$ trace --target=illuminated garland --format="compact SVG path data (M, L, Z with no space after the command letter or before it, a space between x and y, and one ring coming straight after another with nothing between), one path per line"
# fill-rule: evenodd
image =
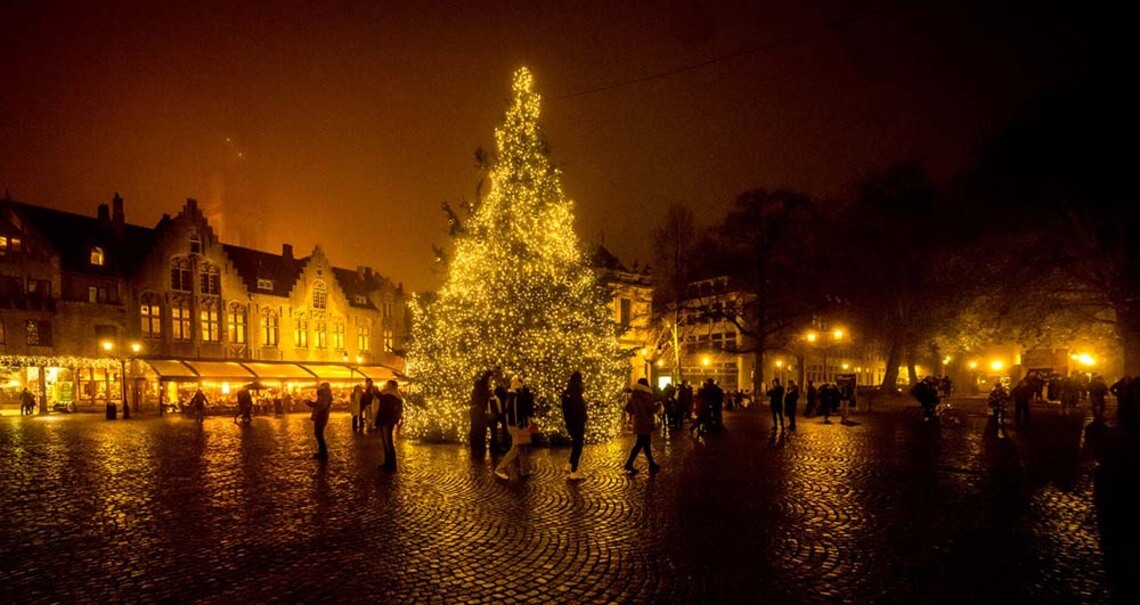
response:
M413 436L466 441L469 424L469 399L475 379L486 370L499 367L505 376L521 374L536 396L539 428L548 435L565 432L559 398L573 370L582 372L588 409L587 441L599 443L619 433L629 368L626 354L621 350L606 291L586 263L573 228L573 205L562 193L559 171L549 164L538 121L540 98L533 90L533 75L524 67L514 74L513 100L501 128L495 131L498 154L490 175L491 190L467 222L465 232L457 237L446 283L430 306L413 301L414 321L407 368L424 396L422 406L408 406L405 412L406 432Z
M14 369L32 367L54 367L77 368L118 369L121 363L116 359L102 358L92 358L73 356L32 356L10 355L0 355L0 368Z

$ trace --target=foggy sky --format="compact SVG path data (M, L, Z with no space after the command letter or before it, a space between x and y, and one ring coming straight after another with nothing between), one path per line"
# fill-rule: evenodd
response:
M10 2L0 9L0 85L0 183L14 199L91 215L117 191L124 195L128 222L150 226L194 196L209 210L225 209L224 240L274 252L287 241L303 256L319 242L337 266L369 265L413 289L437 288L441 279L431 273L431 244L447 242L440 202L473 198L477 177L474 148L490 148L510 90L510 74L521 65L531 67L544 100L543 119L555 163L564 169L564 189L577 204L579 235L590 244L601 239L625 261L650 261L650 233L668 204L685 202L706 222L714 220L744 189L793 187L822 198L837 198L864 173L903 160L922 160L936 178L946 179L967 164L973 147L1000 127L1019 103L1082 69L1083 31L1071 16L1054 7L940 0L909 2L670 2L189 2Z

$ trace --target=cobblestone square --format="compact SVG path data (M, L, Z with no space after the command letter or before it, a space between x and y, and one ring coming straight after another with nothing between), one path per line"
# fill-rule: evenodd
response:
M980 407L960 429L925 426L902 409L889 408L855 416L851 427L806 418L782 439L771 435L765 406L726 413L726 432L696 440L685 430L653 438L661 474L628 476L620 469L633 437L586 448L582 464L588 479L577 483L564 480L565 447L536 450L537 473L505 482L492 475L492 458L479 459L462 446L399 441L400 470L393 475L379 471L380 439L352 433L348 415L334 415L328 433L331 457L324 465L309 458L315 448L308 416L260 417L244 428L225 418L208 418L202 426L180 416L107 421L93 414L0 417L0 447L5 459L0 540L0 603L98 602L686 603L897 602L1110 603L1093 504L1093 461L1081 451L1083 421L1042 408L1033 427L1011 430L1007 439L987 433Z

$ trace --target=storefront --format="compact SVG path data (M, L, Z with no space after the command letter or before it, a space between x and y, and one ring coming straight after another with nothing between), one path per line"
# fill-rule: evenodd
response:
M94 410L102 411L108 399L120 403L122 398L121 362L115 359L62 356L26 356L6 355L0 357L0 404L5 409L18 408L21 393L25 387L36 397L37 412Z

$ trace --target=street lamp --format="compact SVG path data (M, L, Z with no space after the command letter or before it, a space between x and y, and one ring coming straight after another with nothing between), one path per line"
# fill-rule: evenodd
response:
M848 336L843 329L837 328L825 334L829 337L825 341L818 332L811 330L805 333L804 338L808 343L819 348L823 354L823 372L822 377L824 382L828 382L828 353L830 349L843 341ZM849 368L848 364L844 364L843 370Z

